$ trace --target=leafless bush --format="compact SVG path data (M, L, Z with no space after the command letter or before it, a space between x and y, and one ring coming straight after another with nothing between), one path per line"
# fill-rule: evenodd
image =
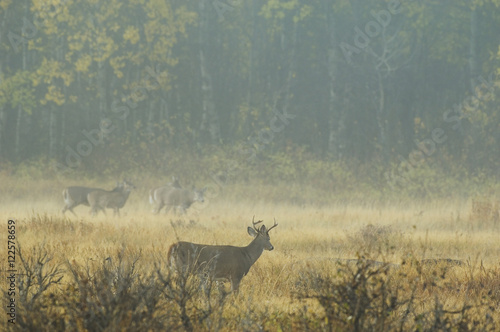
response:
M399 241L403 238L403 234L401 232L397 231L390 225L375 225L369 224L355 232L349 233L346 234L347 239L350 244L361 252L367 251L371 252L375 250L379 250L385 248L389 249L395 247Z
M492 222L496 224L500 222L500 200L491 199L487 197L477 197L472 200L472 207L469 219L476 222L485 223Z
M323 273L316 273L312 271L306 271L301 274L298 281L299 290L296 295L299 300L313 299L319 302L325 313L325 324L324 329L328 331L341 330L364 331L372 330L385 331L399 321L404 321L407 317L397 317L396 312L400 311L411 302L413 292L401 289L393 281L388 273L390 267L385 264L373 264L371 260L360 259L355 266L348 263L339 263L337 273L333 274Z
M227 294L219 292L216 296L212 296L212 283L205 284L203 280L191 275L185 275L174 273L168 267L162 268L161 262L156 262L153 269L138 268L141 259L139 255L128 259L122 250L116 258L104 260L95 267L87 265L84 269L72 262L69 267L79 294L76 304L69 301L67 311L71 317L69 320L71 328L76 328L81 325L89 331L106 331L110 330L145 331L152 330L177 331L181 330L192 331L201 329L206 330L217 331L222 324L222 314Z
M163 268L161 261L157 261L154 268L160 287L162 295L168 304L169 320L169 330L183 330L187 331L202 330L216 331L220 330L223 325L223 314L229 293L226 292L222 287L216 288L215 283L201 275L194 274L192 271L180 272L176 272L167 267Z
M54 295L52 292L56 286L60 285L62 280L64 271L61 266L53 261L53 257L46 248L44 244L34 247L26 253L18 243L17 258L22 263L17 276L18 284L18 293L17 302L19 311L16 320L15 329L32 331L37 330L42 326L56 328L59 324L59 319L54 319L51 314L52 310L47 304L47 299L53 299ZM45 315L40 315L40 311L46 313ZM4 296L7 297L7 292L4 290Z
M77 330L83 328L90 331L119 330L125 328L130 331L138 331L152 329L163 328L161 317L156 315L156 311L161 308L161 297L156 280L147 274L139 274L137 266L140 259L140 255L128 258L123 248L115 257L109 257L100 261L88 261L84 267L74 262L68 262L68 268L73 279L66 289L71 293L64 297L62 305L67 315L66 322L66 328Z
M451 291L456 290L446 274L446 269L440 274L436 268L428 270L417 260L414 265L402 263L400 268L393 269L387 264L374 264L372 260L359 259L355 267L348 262L340 263L336 271L324 271L319 273L311 271L302 271L298 279L296 297L307 307L307 300L315 300L324 311L324 317L312 317L308 310L304 310L298 322L303 330L346 331L492 331L498 329L499 323L496 313L498 300L492 291L471 299L465 298L453 304L444 304L443 299L447 300ZM491 280L491 273L480 273L479 281ZM469 287L478 283L469 281ZM323 323L318 327L318 321Z
M52 258L43 247L33 248L28 256L21 250L18 254L23 266L23 273L19 278L19 309L14 330L25 331L114 331L122 330L133 331L219 331L224 324L223 314L228 294L222 289L217 289L214 284L194 275L184 275L175 273L158 261L153 267L144 263L140 253L134 254L122 249L114 256L97 260L89 260L82 265L75 261L67 262L67 277L63 280L62 265L53 263Z

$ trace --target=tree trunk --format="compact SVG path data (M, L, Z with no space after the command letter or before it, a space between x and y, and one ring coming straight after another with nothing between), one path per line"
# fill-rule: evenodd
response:
M470 41L469 46L470 50L469 59L470 83L471 94L475 94L476 80L478 76L478 64L477 51L478 21L478 13L477 9L473 7L470 14Z
M23 115L23 109L21 105L19 104L17 108L16 126L15 133L15 138L14 151L15 157L18 161L20 157L20 148L21 140L20 142L21 132L21 127Z
M377 77L379 92L379 96L378 105L376 113L377 124L379 129L379 143L381 147L384 158L387 151L386 126L385 119L385 92L382 74L377 69Z
M56 158L57 146L57 130L56 111L55 107L56 107L53 103L50 107L49 112L49 157L50 159L54 159Z
M3 106L0 106L0 160L3 160L3 157L7 157L5 153L3 143L4 143L3 139L4 133L3 135L5 125L6 117L6 113Z
M282 110L283 114L288 114L288 108L290 104L291 95L290 91L291 91L292 80L294 76L295 72L295 59L297 39L297 31L298 25L295 21L293 24L293 28L291 44L291 49L289 53L289 61L288 59L289 65L287 75L285 79L284 94L282 106ZM286 52L286 49L283 49L283 52ZM282 39L284 41L284 35Z
M207 67L205 55L209 45L208 40L209 36L207 12L209 11L205 7L207 0L200 0L200 22L199 26L200 32L200 62L201 78L202 100L202 119L200 128L201 132L208 132L210 140L214 145L220 143L220 125L213 98L213 88L211 76Z
M329 130L327 150L333 160L341 160L344 146L342 140L343 133L345 130L345 111L340 105L336 91L337 85L336 80L338 73L337 67L338 59L338 44L335 35L335 25L331 16L327 14L326 25L326 29L329 42L327 61L327 67L329 79L329 91L328 126ZM329 13L328 0L325 4L325 9L327 13Z
M14 154L16 159L19 160L20 158L21 130L21 126L23 117L23 108L21 102L17 108L17 114L15 132ZM22 62L22 71L25 71L27 67L27 58L26 60L27 52L27 46L26 48L27 43L23 42L22 45L22 52L21 56ZM23 21L27 21L28 9L28 5L27 2L25 6L24 17Z
M2 157L7 157L7 156L4 150L4 130L6 123L7 119L6 113L4 109L5 105L0 105L0 160L2 160ZM4 11L4 15L1 22L0 31L6 31L6 25L9 12L8 7ZM0 57L0 77L4 77L3 69L4 65L4 61L8 63L7 59L4 57ZM3 39L4 33L0 33L0 45L3 45ZM0 84L2 84L1 79Z
M99 61L97 62L98 72L97 78L98 94L98 104L100 115L100 117L104 117L106 113L107 107L106 96L107 92L106 85L106 81L105 66L103 61Z

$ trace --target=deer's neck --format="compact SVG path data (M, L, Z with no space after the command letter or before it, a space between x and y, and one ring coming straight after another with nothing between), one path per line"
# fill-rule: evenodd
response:
M123 192L119 199L124 204L127 200L130 194L130 191L126 191L128 192Z
M246 249L246 253L252 265L256 262L261 255L264 249L262 245L259 243L258 238L256 238L244 249Z

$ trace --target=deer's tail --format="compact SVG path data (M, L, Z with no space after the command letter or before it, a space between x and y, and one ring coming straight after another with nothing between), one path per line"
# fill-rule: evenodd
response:
M155 199L154 196L155 190L153 189L151 189L149 193L149 200L150 204L154 204L155 203Z
M67 187L66 189L64 189L62 193L64 202L68 204L69 202L69 195Z
M175 257L177 253L176 252L178 247L178 243L175 243L170 246L170 247L167 254L167 261L170 266L175 266Z

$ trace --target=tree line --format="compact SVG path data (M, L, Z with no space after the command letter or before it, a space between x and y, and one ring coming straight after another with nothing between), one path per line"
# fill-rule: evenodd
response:
M133 0L119 1L32 0L16 1L2 0L0 6L0 157L3 162L16 163L36 159L52 161L61 167L77 168L96 149L152 149L160 154L175 148L202 151L207 147L239 146L239 152L249 157L260 153L265 147L270 153L302 147L317 158L337 161L352 160L363 163L375 162L394 165L391 182L403 177L404 171L430 159L442 165L459 163L471 171L486 171L497 175L500 156L500 118L497 99L500 50L498 0L379 0L370 2L341 0L265 0Z

